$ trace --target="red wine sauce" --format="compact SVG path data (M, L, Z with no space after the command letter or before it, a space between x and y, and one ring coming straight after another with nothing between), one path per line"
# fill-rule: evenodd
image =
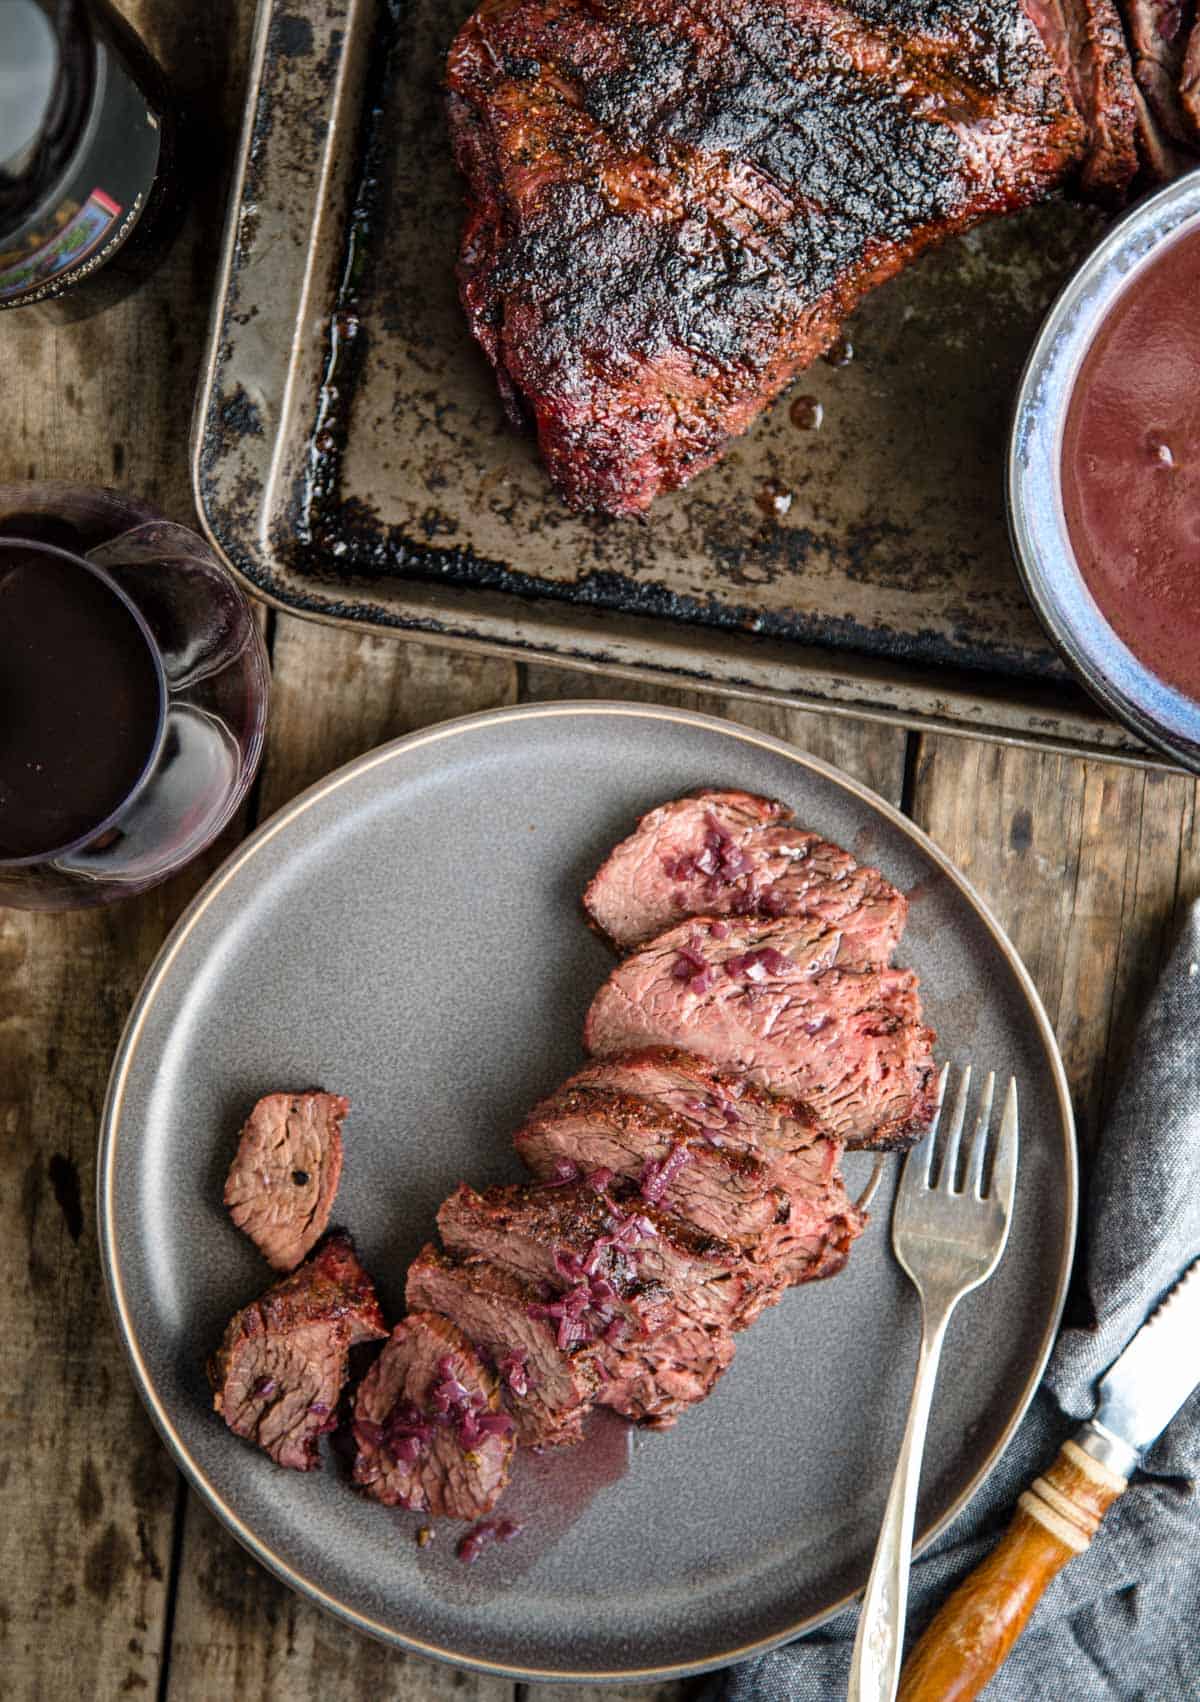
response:
M1069 537L1082 575L1107 621L1133 653L1159 677L1192 697L1200 698L1200 310L1200 232L1175 239L1120 296L1100 328L1084 360L1073 392L1065 430L1062 464L1063 501Z
M0 549L0 858L22 858L46 853L78 841L113 812L138 782L155 744L161 708L159 676L147 639L123 601L95 574L62 556L9 544Z

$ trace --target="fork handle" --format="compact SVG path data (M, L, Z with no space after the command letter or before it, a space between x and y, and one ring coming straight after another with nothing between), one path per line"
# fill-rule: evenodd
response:
M898 1702L969 1702L984 1688L1008 1656L1049 1582L1071 1558L1087 1549L1108 1508L1126 1488L1127 1480L1069 1440L1046 1473L1021 1495L1013 1521L995 1549L944 1604L915 1647L902 1675Z
M931 1403L946 1327L958 1296L924 1303L922 1341L906 1428L861 1609L846 1702L893 1702L900 1673L916 1501Z

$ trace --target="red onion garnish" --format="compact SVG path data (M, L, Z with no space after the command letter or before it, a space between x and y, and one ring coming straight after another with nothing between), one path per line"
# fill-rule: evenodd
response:
M682 1142L677 1142L672 1145L664 1159L657 1161L650 1160L643 1166L639 1179L640 1193L649 1203L656 1205L661 1202L666 1191L680 1171L689 1162L690 1154L688 1147Z
M436 1415L449 1417L454 1410L468 1404L471 1398L468 1390L454 1374L453 1361L447 1356L438 1361L439 1380L430 1387L429 1399Z
M513 1394L523 1398L530 1390L530 1376L526 1362L526 1350L520 1347L515 1347L498 1361L497 1368L500 1377Z
M462 1447L470 1451L489 1436L506 1436L513 1430L513 1421L508 1415L500 1412L480 1411L472 1407L464 1412L458 1425L458 1437Z
M795 968L793 961L772 947L768 946L729 958L724 965L725 974L732 976L743 976L752 982L762 982L770 975L782 975Z
M610 1185L614 1178L615 1172L609 1168L601 1166L588 1173L585 1180L588 1188L598 1193L602 1192Z
M276 1380L267 1375L258 1379L251 1392L252 1398L268 1398L275 1393L277 1385Z
M561 1157L555 1163L551 1178L546 1181L545 1186L563 1186L572 1184L578 1181L581 1173L579 1167L569 1158Z
M474 1563L490 1543L508 1543L521 1533L523 1526L509 1519L488 1519L477 1524L460 1539L456 1549L459 1559L468 1564Z
M396 1465L410 1465L420 1458L432 1439L434 1432L434 1423L414 1402L400 1401L394 1406L379 1429L379 1444ZM365 1421L359 1420L355 1427L356 1435L362 1432Z
M694 932L689 942L680 948L671 972L673 978L688 983L690 990L700 993L708 991L715 983L718 978L716 967L708 963L700 949L703 943L702 937Z

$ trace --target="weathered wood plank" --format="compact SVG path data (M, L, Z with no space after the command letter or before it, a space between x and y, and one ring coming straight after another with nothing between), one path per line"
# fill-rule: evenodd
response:
M0 1653L7 1691L14 1696L55 1698L155 1693L167 1598L177 1475L137 1399L109 1319L99 1267L94 1206L96 1133L109 1067L129 1007L163 935L191 894L244 830L238 823L208 855L165 888L107 909L53 917L0 909L0 1222L0 1329L6 1348L4 1389L0 1401L0 1485L6 1508L0 1527L0 1573L8 1582L0 1609Z
M899 805L903 790L907 736L903 728L690 690L670 690L583 672L532 665L523 670L522 699L560 700L605 698L663 703L732 720L778 737L843 770Z
M106 910L56 918L0 910L0 1213L7 1230L0 1245L0 1327L6 1346L0 1460L6 1514L0 1525L0 1570L8 1582L0 1608L0 1659L10 1695L49 1699L154 1694L159 1679L177 1477L133 1391L108 1319L97 1257L94 1207L96 1130L108 1069L128 1007L163 935L200 881L244 829L239 823L204 861L162 890ZM201 9L177 7L169 0L129 0L123 9L161 55L174 85L198 115L190 130L204 168L189 221L167 262L136 296L95 320L53 330L26 312L0 314L6 404L0 415L0 481L53 478L123 486L183 522L192 520L187 448L190 412L203 345L223 197L220 162L235 128L254 0L211 0Z
M933 735L920 742L912 814L976 885L1012 938L1041 993L1062 1048L1079 1118L1081 1146L1085 1154L1096 1136L1105 1105L1116 1084L1135 1019L1144 1004L1183 905L1200 892L1195 781L1178 776Z
M238 1546L194 1495L189 1501L185 1521L184 1560L168 1684L169 1698L203 1702L242 1696L255 1702L342 1702L509 1702L514 1687L507 1681L476 1675L390 1649L327 1615L268 1575Z
M324 626L279 613L275 629L272 719L260 790L259 814L263 817L335 767L381 742L448 718L516 700L517 667L502 660Z
M193 1496L186 1511L168 1680L171 1702L206 1702L214 1696L247 1695L259 1702L324 1702L335 1697L403 1698L405 1702L437 1702L452 1695L477 1702L508 1702L514 1688L506 1681L468 1675L419 1658L402 1656L330 1618L258 1567ZM276 685L259 801L261 815L270 813L331 768L389 738L449 717L515 700L518 674L511 663L322 627L281 614L276 623L273 651Z

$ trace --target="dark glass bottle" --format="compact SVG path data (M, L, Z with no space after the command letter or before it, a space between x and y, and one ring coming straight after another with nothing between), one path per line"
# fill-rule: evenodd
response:
M177 161L177 117L159 68L139 38L105 0L0 0L0 309L37 304L57 318L82 318L118 300L140 281L164 251L178 223L182 200Z

